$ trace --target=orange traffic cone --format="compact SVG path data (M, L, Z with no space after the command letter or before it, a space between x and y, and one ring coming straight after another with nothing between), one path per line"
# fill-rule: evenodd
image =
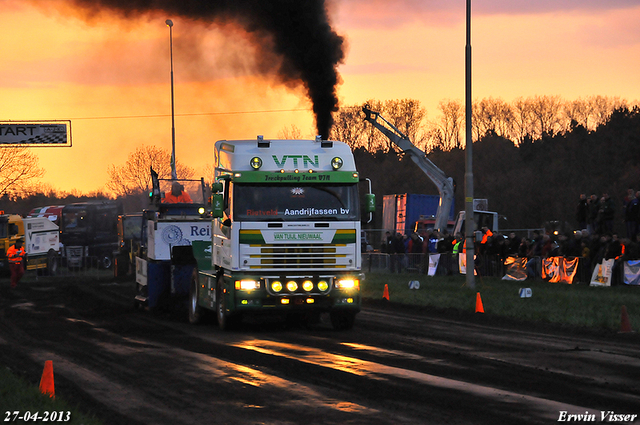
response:
M625 333L632 332L632 330L630 320L628 315L626 306L624 305L622 306L621 317L621 327L620 332Z
M40 389L41 393L45 394L49 394L50 398L55 398L54 380L53 373L53 368L51 359L44 362L45 363L43 372L40 383Z
M383 298L384 300L389 301L389 295L388 284L385 284L383 292Z
M481 297L479 292L478 291L476 298L476 302L475 313L484 313L483 303L482 302Z

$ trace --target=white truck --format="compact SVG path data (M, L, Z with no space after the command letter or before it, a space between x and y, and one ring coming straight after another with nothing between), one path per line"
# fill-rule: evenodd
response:
M160 179L155 172L151 170L153 188L151 194L151 208L143 212L139 230L140 234L135 236L139 243L131 246L136 251L130 253L135 259L136 287L135 305L147 307L151 309L171 308L187 298L192 275L197 268L197 261L207 265L206 257L210 258L211 242L211 219L205 207L206 200L204 180L172 179ZM182 199L178 202L168 202L172 189L176 185L181 188L182 192L190 196Z
M58 270L60 245L59 234L59 227L46 217L37 217L23 218L18 215L0 215L0 269L8 270L9 268L6 252L14 244L17 239L23 239L27 257L26 270L32 270L45 269L49 275L55 275Z
M237 323L244 315L265 313L292 317L302 320L316 320L327 311L334 329L351 329L361 306L360 284L364 277L361 268L361 212L358 185L360 179L350 147L342 142L322 140L267 140L258 135L257 140L217 141L214 148L215 182L212 197L212 249L210 266L194 274L189 293L189 320L193 323L200 321L205 310L215 310L220 329L226 329ZM371 193L366 196L365 212L372 212L376 205Z

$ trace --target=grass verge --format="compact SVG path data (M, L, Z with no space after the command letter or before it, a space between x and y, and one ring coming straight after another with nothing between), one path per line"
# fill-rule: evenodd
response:
M58 396L54 398L41 394L37 385L33 385L25 381L14 374L6 367L0 367L0 395L2 420L6 422L19 423L30 423L63 422L67 424L88 425L102 425L101 421L93 417L86 415ZM39 418L46 417L47 421L33 419L37 413ZM19 421L18 417L24 418Z
M621 331L622 305L626 307L633 331L640 323L640 288L626 285L610 287L592 287L581 284L555 284L542 281L528 281L522 282L504 281L498 278L476 278L476 289L466 288L464 275L430 277L423 274L396 274L367 272L361 291L364 299L382 300L384 285L388 285L390 302L394 303L431 308L435 310L446 310L463 314L475 312L477 292L481 294L481 300L486 315L522 322L578 327L599 331ZM533 295L529 298L520 298L519 288L531 288ZM408 283L413 280L420 281L420 289L409 289Z

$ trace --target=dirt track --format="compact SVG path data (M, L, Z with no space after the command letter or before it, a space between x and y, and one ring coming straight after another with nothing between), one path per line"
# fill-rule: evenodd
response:
M47 283L46 278L10 292L4 280L0 294L0 362L37 385L45 360L53 360L57 394L105 418L106 424L301 424L457 424L556 423L562 414L593 414L599 423L603 410L640 415L640 338L635 334L603 335L578 335L569 331L533 330L498 323L488 315L470 316L462 321L425 312L405 311L392 305L367 305L358 317L353 331L335 332L324 322L310 329L288 325L276 320L245 322L237 332L223 333L212 323L194 327L181 318L168 314L157 315L133 309L133 283Z

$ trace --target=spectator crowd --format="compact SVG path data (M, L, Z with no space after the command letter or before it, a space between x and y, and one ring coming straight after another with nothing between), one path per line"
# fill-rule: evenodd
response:
M542 259L553 257L579 258L578 269L574 282L589 283L593 269L604 260L614 260L612 285L620 283L619 272L622 262L640 259L640 191L635 192L630 188L622 203L621 208L625 231L622 237L614 231L618 215L615 201L605 193L599 198L595 195L580 195L576 211L577 231L555 232L534 229L529 236L522 237L513 232L505 234L483 227L475 242L476 270L482 275L502 275L506 272L505 261L508 257L527 258L527 274L529 278L539 278ZM380 251L390 255L389 267L391 272L400 272L407 267L426 274L428 270L428 255L414 255L435 253L446 254L440 259L439 273L451 274L457 271L457 256L465 253L464 236L460 234L452 235L446 232L425 231L420 234L413 232L408 235L387 233Z

